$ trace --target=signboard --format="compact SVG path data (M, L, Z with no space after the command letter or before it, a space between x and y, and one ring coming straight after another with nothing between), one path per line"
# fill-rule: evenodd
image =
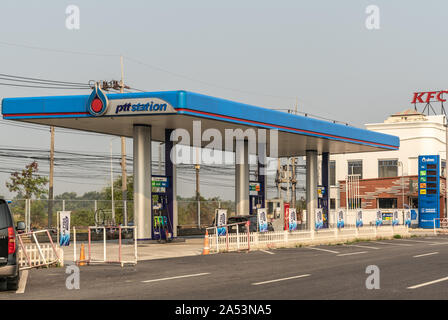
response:
M226 229L225 225L227 224L227 209L216 209L215 213L216 219L217 232L218 236L226 235Z
M411 212L410 210L406 210L405 213L405 219L404 223L406 226L410 226L411 224Z
M393 215L393 213L391 212L383 212L382 215L382 220L389 223L389 222L392 223Z
M419 227L424 228L434 228L434 219L441 217L440 216L440 155L424 155L418 157L418 163L419 181L418 185L419 221Z
M59 211L60 227L60 234L59 245L62 246L69 246L70 244L70 215L71 211Z
M442 103L447 101L443 98L443 94L448 92L443 90L441 91L420 92L415 92L412 99L411 103L415 104L418 103L425 103L427 104L431 102L440 102Z
M318 230L323 228L323 214L322 209L316 209L315 214L315 226L316 230Z
M325 186L318 186L318 197L322 197L326 194L326 190Z
M396 209L393 213L392 225L394 226L399 224L398 212Z
M344 228L345 223L344 220L344 212L343 210L339 210L337 218L337 228Z
M166 192L166 188L170 186L169 185L168 177L156 176L152 176L152 192L155 193L164 193Z
M381 226L383 223L383 216L381 210L378 210L376 213L376 226Z
M259 232L266 232L268 231L267 212L266 208L260 208L258 209L257 210L257 214L258 226Z
M258 182L250 182L249 185L249 195L258 195L261 189L261 184Z
M296 209L294 208L290 208L289 211L289 231L293 231L297 230L297 218Z
M363 225L362 214L362 210L358 210L360 211L357 211L356 220L356 227L362 227Z

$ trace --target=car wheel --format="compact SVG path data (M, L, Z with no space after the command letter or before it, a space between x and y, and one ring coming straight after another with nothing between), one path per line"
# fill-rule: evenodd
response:
M10 290L17 290L18 288L20 277L20 273L17 273L19 274L15 277L7 279L7 289Z
M7 283L6 279L1 279L0 277L0 291L4 291L7 290Z

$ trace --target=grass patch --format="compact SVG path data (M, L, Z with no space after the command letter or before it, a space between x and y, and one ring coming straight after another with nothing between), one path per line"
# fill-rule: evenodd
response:
M392 237L395 239L400 239L403 237L399 234L396 234Z

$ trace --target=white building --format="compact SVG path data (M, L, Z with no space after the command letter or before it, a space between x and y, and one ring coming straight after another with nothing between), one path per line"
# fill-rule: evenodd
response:
M393 114L382 123L374 123L365 125L368 130L394 135L400 137L400 148L396 151L388 151L364 153L358 153L335 155L330 155L330 209L339 208L339 192L338 181L345 180L348 174L360 174L362 179L386 178L389 177L418 175L418 155L440 155L442 171L444 169L446 161L445 150L446 130L444 124L444 116L440 115L429 116L412 110L405 110L405 111Z

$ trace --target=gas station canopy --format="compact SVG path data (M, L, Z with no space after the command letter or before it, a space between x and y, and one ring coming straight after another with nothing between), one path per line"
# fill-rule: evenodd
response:
M2 115L6 119L120 136L133 137L133 129L135 125L151 125L152 140L165 142L165 129L186 129L193 138L193 120L201 120L201 131L211 128L218 129L225 138L224 129L278 129L278 156L304 156L307 150L315 150L320 154L327 151L331 154L393 150L399 149L399 141L398 137L349 126L240 103L186 91L167 91L163 92L124 93L107 94L105 107L101 109L102 105L96 106L92 101L92 95L55 96L15 98L5 98L2 102ZM91 110L97 106L99 110Z

